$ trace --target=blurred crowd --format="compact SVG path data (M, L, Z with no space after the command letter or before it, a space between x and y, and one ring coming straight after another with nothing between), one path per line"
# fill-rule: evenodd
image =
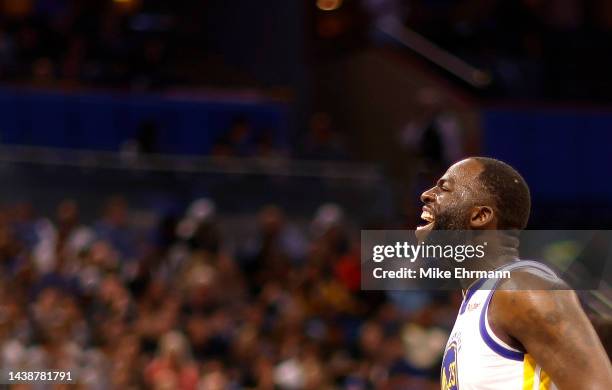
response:
M224 31L219 28L235 18L239 10L225 10L222 2L192 1L177 4L156 0L5 0L0 3L0 80L44 85L126 87L139 90L156 89L174 85L255 86L268 83L288 86L295 68L303 65L304 54L291 57L286 45L307 53L289 30L277 35L271 33L275 19L267 20L257 32L247 19ZM335 55L348 48L333 37L346 35L350 48L370 45L366 30L388 16L397 18L433 42L493 76L493 86L487 91L494 96L525 98L609 100L611 83L606 70L612 65L610 38L612 31L612 8L608 0L515 0L511 1L377 0L332 2L334 11L320 11L313 20L301 14L308 31L311 21L320 38L313 46L328 49ZM313 10L318 2L311 1ZM259 51L249 49L258 45ZM277 38L284 35L288 41Z
M67 199L60 203L54 216L38 216L31 204L10 205L0 211L0 367L31 370L54 369L71 370L84 389L124 389L141 388L164 389L438 389L439 365L449 327L453 322L460 297L456 294L360 292L359 232L351 227L342 209L334 204L322 204L309 222L301 222L288 217L276 206L268 206L232 226L209 198L198 199L177 214L130 207L123 197L109 198L97 221L82 221L77 202Z
M206 38L206 2L191 2L184 6L153 0L97 0L85 1L63 0L7 0L0 2L0 80L55 86L59 84L68 87L82 85L109 87L127 87L141 90L188 82L196 84L204 78L212 79L218 78L220 82L231 82L231 73L222 61L210 61Z
M283 141L284 135L276 128L264 126L258 126L245 115L237 115L233 117L228 127L215 138L209 152L211 156L219 158L233 157L244 158L257 158L275 160L293 158L309 160L330 161L344 161L349 160L353 157L349 150L343 133L334 126L331 116L325 112L317 112L311 116L308 126L296 145L288 145ZM148 119L141 122L133 137L129 138L122 143L120 151L127 159L147 155L167 152L167 146L160 141L160 134L164 131L157 120Z
M348 160L351 156L342 133L335 127L330 115L325 112L316 112L311 117L306 130L300 141L292 150L281 146L275 138L279 132L269 128L256 129L246 117L237 116L229 127L215 143L210 154L217 157L253 157L274 159L279 158L295 157L301 159L318 160L323 161Z

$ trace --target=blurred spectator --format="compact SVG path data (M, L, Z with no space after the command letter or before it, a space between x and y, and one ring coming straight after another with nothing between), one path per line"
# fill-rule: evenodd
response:
M461 159L465 155L461 144L463 130L457 118L453 113L444 110L445 104L439 91L431 88L422 88L417 95L417 103L421 108L420 115L406 124L399 134L401 144L412 152L419 153L423 167L430 167L431 171L436 172L453 162Z
M181 390L195 389L198 382L199 373L196 365L191 360L189 348L185 336L174 330L163 335L160 341L158 356L147 365L145 373L146 383L156 389L183 389Z
M309 131L304 141L302 148L303 157L308 159L323 160L335 160L346 159L348 155L344 141L340 135L333 126L331 118L328 113L318 112L311 117L309 125Z
M134 138L126 140L121 147L121 152L124 158L128 160L133 160L138 157L158 153L159 149L158 141L159 129L157 123L153 120L145 120L140 123Z
M306 242L299 230L288 221L282 211L277 207L272 205L264 208L258 214L258 234L240 244L240 255L244 271L251 275L252 288L258 289L260 280L274 274L282 274L285 267L302 264L305 259L306 251Z
M115 196L108 200L104 212L103 217L95 224L94 228L97 239L106 241L122 254L121 260L130 261L135 254L135 249L133 245L135 237L133 232L129 224L127 203L125 199L119 196Z
M253 153L254 143L252 138L253 136L253 131L251 123L244 117L236 117L227 132L223 134L213 147L212 155L220 157L244 157L251 156Z
M287 151L282 148L277 147L276 142L274 136L274 130L266 128L261 130L255 141L255 156L258 157L270 159L277 158L283 158L287 157Z

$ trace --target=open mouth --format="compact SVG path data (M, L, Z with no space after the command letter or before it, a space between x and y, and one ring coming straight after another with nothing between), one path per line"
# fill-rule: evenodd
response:
M435 220L434 216L433 215L429 209L423 206L423 210L421 215L420 218L426 222L427 222L427 224L419 226L417 226L416 230L432 230L434 226Z

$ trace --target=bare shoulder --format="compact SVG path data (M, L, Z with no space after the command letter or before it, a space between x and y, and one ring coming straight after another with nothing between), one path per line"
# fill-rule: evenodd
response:
M505 341L516 344L531 355L552 378L554 383L561 389L587 388L592 389L610 389L612 384L612 367L603 347L575 292L559 279L526 270L512 273L512 278L502 284L493 296L489 310L489 319L493 328Z
M554 353L558 352L570 356L574 365L585 368L589 363L585 353L577 353L588 348L599 347L600 343L592 325L587 317L575 292L559 279L543 277L541 274L525 271L514 273L511 280L507 281L500 290L496 290L490 309L490 317L494 327L508 341L516 340L520 346L533 354Z
M584 314L576 293L561 279L529 269L512 272L512 278L501 283L495 293L492 304L492 311L498 325L514 337L518 334L524 334L535 331L533 325L537 323L537 328L540 335L547 331L558 334L558 327L563 320L573 320L576 315Z
M503 281L498 285L498 290L505 291L532 291L545 290L549 291L554 290L570 290L570 286L556 275L551 275L535 268L530 267L513 270L511 274L511 278Z

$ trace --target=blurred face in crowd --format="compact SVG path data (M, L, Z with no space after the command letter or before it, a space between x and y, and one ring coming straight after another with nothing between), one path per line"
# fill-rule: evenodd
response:
M359 341L361 349L368 354L373 355L379 352L384 338L383 331L381 327L377 323L371 322L364 324L361 330Z
M281 210L275 206L267 206L261 211L259 215L259 219L260 225L264 233L269 236L275 236L282 228L284 221L284 217Z
M228 379L220 363L216 361L212 361L204 365L203 370L204 372L201 379L200 386L201 388L213 390L222 390L228 388Z
M76 202L70 199L66 199L60 203L57 209L57 219L60 225L75 225L78 221L78 206Z
M483 167L478 161L471 159L465 159L451 166L433 187L423 193L420 198L424 204L421 218L428 223L417 228L419 238L425 237L430 230L467 230L471 228L470 218L478 197L477 192L480 187L478 180L479 174L483 171Z
M188 353L187 348L187 341L184 336L180 332L172 331L165 334L161 340L160 345L160 355L168 359L173 362L180 362L186 359Z
M106 219L111 225L116 226L123 226L127 223L127 219L128 209L127 203L124 198L116 196L111 198L106 205L105 214Z
M111 268L115 267L118 262L118 255L110 243L106 241L97 241L93 243L90 249L89 258L92 263L99 267L104 268Z

